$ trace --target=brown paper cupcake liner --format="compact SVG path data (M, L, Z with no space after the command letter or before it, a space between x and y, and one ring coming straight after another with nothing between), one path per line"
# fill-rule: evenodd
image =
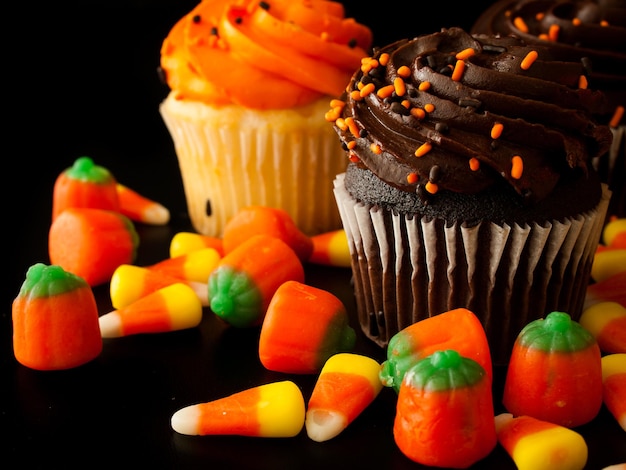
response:
M355 295L360 325L365 335L385 348L392 336L402 329L418 321L455 308L464 307L474 312L482 322L488 338L494 363L507 363L514 340L526 324L555 310L567 312L576 320L580 317L594 254L599 240L611 191L604 187L602 200L594 210L574 217L541 225L498 225L487 221L471 228L458 223L448 226L441 220L407 216L356 201L344 187L344 173L334 180L334 193L350 247Z

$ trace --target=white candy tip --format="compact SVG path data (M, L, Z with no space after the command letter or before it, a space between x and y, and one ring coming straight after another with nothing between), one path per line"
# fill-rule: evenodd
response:
M347 421L344 415L335 411L320 409L308 410L306 414L305 425L308 437L317 442L323 442L335 437L343 431L347 426Z
M191 405L176 411L171 418L171 426L173 430L181 434L190 435L198 435L198 424L200 417L200 413L197 406Z
M99 325L102 338L114 338L122 336L122 324L121 319L117 311L113 311L99 317Z

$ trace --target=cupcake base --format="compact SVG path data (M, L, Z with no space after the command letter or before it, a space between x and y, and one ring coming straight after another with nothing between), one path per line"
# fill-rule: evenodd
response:
M365 335L382 347L400 330L418 321L458 307L469 308L481 320L488 338L494 364L507 364L517 334L528 322L545 316L552 311L565 311L575 320L580 317L594 254L599 240L611 192L603 185L602 199L596 208L580 215L545 224L501 225L485 221L469 228L461 224L447 224L443 220L408 216L355 200L344 187L344 173L334 179L334 193L349 243L357 308L360 325Z
M300 229L310 235L341 228L341 221L331 189L334 176L345 169L345 154L333 129L324 118L330 99L323 98L310 105L296 109L259 111L250 110L234 105L217 108L202 103L178 100L172 92L160 106L160 112L173 140L181 172L190 219L195 229L205 235L221 237L225 224L242 208L253 204L285 209Z

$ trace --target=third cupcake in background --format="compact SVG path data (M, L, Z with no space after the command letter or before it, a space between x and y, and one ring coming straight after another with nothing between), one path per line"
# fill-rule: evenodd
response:
M512 34L521 38L529 44L538 44L549 48L556 60L579 61L583 64L588 87L602 91L607 95L609 106L595 117L603 123L610 124L614 136L613 143L608 153L597 158L593 162L603 181L607 182L613 193L609 208L609 216L626 217L626 118L623 111L626 106L626 2L622 0L499 0L480 14L470 32L506 35Z
M183 182L189 214L194 228L204 235L221 236L224 224L246 205L262 205L286 210L304 233L313 234L340 228L341 224L332 191L332 182L336 174L343 170L343 153L335 134L323 118L330 98L342 92L355 68L369 51L373 37L369 28L344 15L342 3L322 0L204 0L174 25L161 47L161 71L171 91L159 108L174 143Z
M514 339L525 324L554 310L566 311L575 319L580 316L591 265L607 209L610 191L601 183L590 162L609 148L612 137L609 127L595 124L589 115L607 104L602 93L580 88L581 62L553 62L548 51L513 38L474 36L456 27L428 35L402 40L376 50L369 60L364 60L339 100L333 101L327 117L339 135L349 160L346 170L335 179L335 196L350 245L359 322L365 334L383 347L396 332L417 321L459 307L469 308L480 318L486 330L495 364L507 362Z

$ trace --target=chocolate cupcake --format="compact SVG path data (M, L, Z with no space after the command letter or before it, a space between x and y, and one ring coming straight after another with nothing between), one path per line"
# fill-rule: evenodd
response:
M594 117L604 124L609 124L613 133L613 143L608 152L594 159L593 164L602 179L613 193L608 212L610 216L626 217L626 126L624 116L626 104L626 2L618 0L499 0L483 12L472 26L471 33L483 34L514 35L524 40L527 44L548 47L555 60L580 61L584 67L584 74L589 88L603 91L609 100L606 109L598 110Z
M610 194L590 162L608 150L612 137L609 128L595 123L590 114L606 105L604 94L578 87L582 64L553 61L548 51L512 37L473 36L458 27L398 42L379 49L356 71L341 98L334 103L326 118L332 121L350 161L346 170L335 179L334 192L350 246L358 314L363 333L383 347L396 332L417 321L461 306L472 310L483 322L495 364L507 362L516 334L529 322L555 310L566 311L575 319L579 317Z

